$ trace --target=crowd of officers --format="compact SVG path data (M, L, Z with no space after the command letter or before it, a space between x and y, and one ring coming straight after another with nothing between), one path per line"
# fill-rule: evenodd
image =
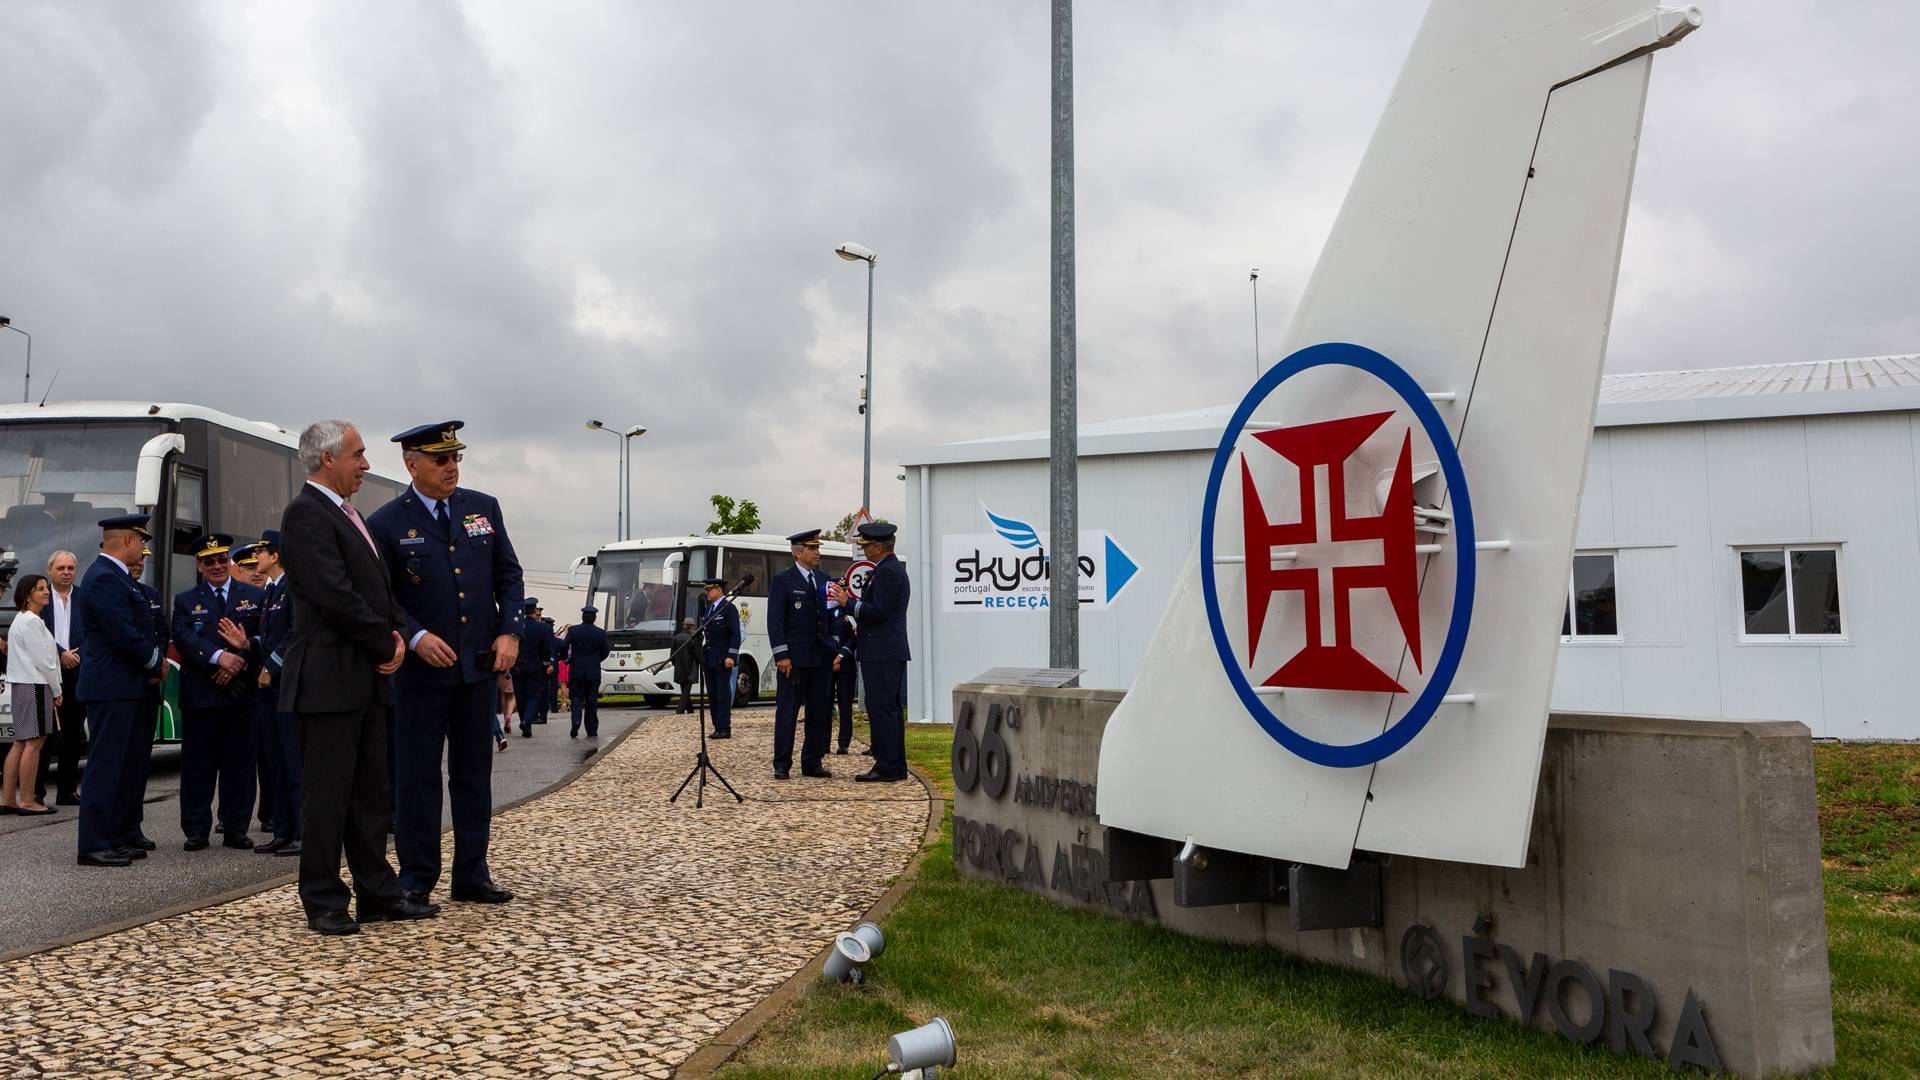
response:
M600 667L610 648L592 605L561 635L528 596L497 499L459 485L462 421L422 425L397 436L412 483L401 495L364 518L349 500L368 466L357 430L344 421L321 421L302 433L300 453L311 475L276 529L242 545L224 533L205 533L191 547L200 580L167 603L142 579L150 536L144 513L103 518L100 551L75 586L76 558L55 553L50 600L34 610L52 632L65 670L49 730L89 734L85 772L72 791L76 752L61 744L57 802L79 804L78 861L82 866L129 867L157 847L142 826L153 731L169 654L179 663L180 824L187 852L222 846L300 859L300 895L312 930L351 934L365 920L430 918L441 873L442 782L452 809L454 840L449 894L457 901L500 903L513 899L487 867L499 704L510 686L526 738L554 702L554 672L566 663L573 716L570 734L597 737ZM848 701L856 657L872 723L873 766L856 781L905 779L903 709L908 587L889 524L865 524L855 541L877 568L859 597L820 572L820 530L790 536L794 560L770 585L768 624L778 671L773 776L790 776L797 722L804 713L801 775L824 778L835 689ZM722 580L710 580L692 653L702 658L715 738L728 738L741 623ZM351 894L338 874L343 849L356 884ZM384 835L392 828L398 873L386 861ZM264 844L248 836L257 798ZM848 707L838 743L845 754L851 735ZM346 914L357 893L358 919Z

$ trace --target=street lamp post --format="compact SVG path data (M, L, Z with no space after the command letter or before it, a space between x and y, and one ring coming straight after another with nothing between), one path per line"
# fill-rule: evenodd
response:
M861 509L871 515L871 452L873 413L872 383L873 379L873 276L878 254L871 249L857 243L847 242L836 248L836 254L847 261L864 261L868 267L867 329L866 342L866 372L862 390L861 411L864 417L863 473Z
M630 483L630 439L645 434L648 429L643 425L635 425L623 430L610 427L596 419L588 419L585 427L594 430L602 430L621 438L620 454L617 461L616 525L615 540L627 539L631 528Z
M32 338L30 333L12 325L10 317L0 316L0 326L22 334L27 340L27 344L25 368L25 376L23 384L23 403L30 401L31 361Z

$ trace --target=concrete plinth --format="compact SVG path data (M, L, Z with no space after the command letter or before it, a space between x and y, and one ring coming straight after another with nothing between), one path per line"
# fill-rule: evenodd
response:
M1805 725L1556 714L1549 727L1526 867L1517 870L1399 857L1383 861L1379 925L1297 931L1288 905L1262 902L1179 908L1164 869L1151 881L1114 880L1105 856L1105 831L1094 815L1100 736L1121 692L963 685L955 687L956 745L977 756L971 773L956 759L955 860L969 875L995 877L1064 902L1150 919L1198 936L1272 945L1298 955L1369 972L1431 996L1449 995L1480 1017L1518 1021L1624 1052L1697 1063L1715 1058L1727 1070L1749 1077L1801 1073L1833 1062L1834 1046L1810 736Z

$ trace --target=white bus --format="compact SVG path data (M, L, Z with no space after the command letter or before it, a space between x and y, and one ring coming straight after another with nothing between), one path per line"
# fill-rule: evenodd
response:
M53 550L77 552L83 575L99 546L98 519L131 512L151 512L154 558L148 560L143 580L167 601L196 582L196 565L188 547L195 534L210 530L256 540L264 529L278 527L282 512L306 474L296 459L297 434L267 422L246 420L197 405L119 401L0 405L0 548L16 555L20 573L42 573ZM402 492L404 484L369 472L354 502L369 512ZM155 732L159 740L177 740L175 678L169 678ZM16 615L10 588L0 598L0 633ZM0 694L0 740L11 740L10 704Z
M770 577L792 564L791 548L784 537L760 534L650 538L616 542L574 562L573 573L591 566L589 593L613 649L603 668L602 694L643 694L651 707L666 707L678 692L670 664L655 673L646 669L668 658L673 638L683 618L699 618L704 594L694 582L717 577L735 584L750 573L756 581L737 596L744 638L736 671L735 705L750 704L760 693L772 693L775 670L764 622ZM856 557L847 543L825 542L822 546L822 571L843 579Z

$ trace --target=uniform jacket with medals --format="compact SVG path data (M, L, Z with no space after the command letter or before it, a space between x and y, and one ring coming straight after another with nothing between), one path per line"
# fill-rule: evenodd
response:
M258 649L234 649L218 631L223 616L239 626L251 642L257 642L266 609L266 590L230 578L224 606L216 590L204 581L176 595L173 603L172 640L180 659L179 701L183 708L212 708L249 703L257 698ZM212 657L221 651L237 654L244 662L244 668L223 686L213 680L218 668Z
M73 612L75 631L86 642L75 691L80 701L140 700L148 695L151 679L165 672L165 640L149 602L149 593L104 553L90 565L78 589Z
M728 658L737 659L743 640L743 632L738 610L732 601L724 599L717 602L720 610L713 612L711 604L702 607L702 617L705 624L700 650L705 666L711 670L721 669ZM706 621L710 613L712 621Z
M796 563L775 575L769 587L767 630L774 660L788 659L796 666L808 668L829 666L839 646L824 594L827 575L819 571L814 572L815 583L810 586L803 571Z
M411 488L375 512L366 521L389 571L393 592L405 616L401 636L408 646L405 662L393 677L398 686L455 686L491 677L491 666L479 663L499 634L520 635L524 616L522 570L507 534L498 500L481 492L458 487L447 497L448 528L436 524L419 492ZM458 654L456 664L447 668L433 667L411 649L415 638L422 630L436 635Z

